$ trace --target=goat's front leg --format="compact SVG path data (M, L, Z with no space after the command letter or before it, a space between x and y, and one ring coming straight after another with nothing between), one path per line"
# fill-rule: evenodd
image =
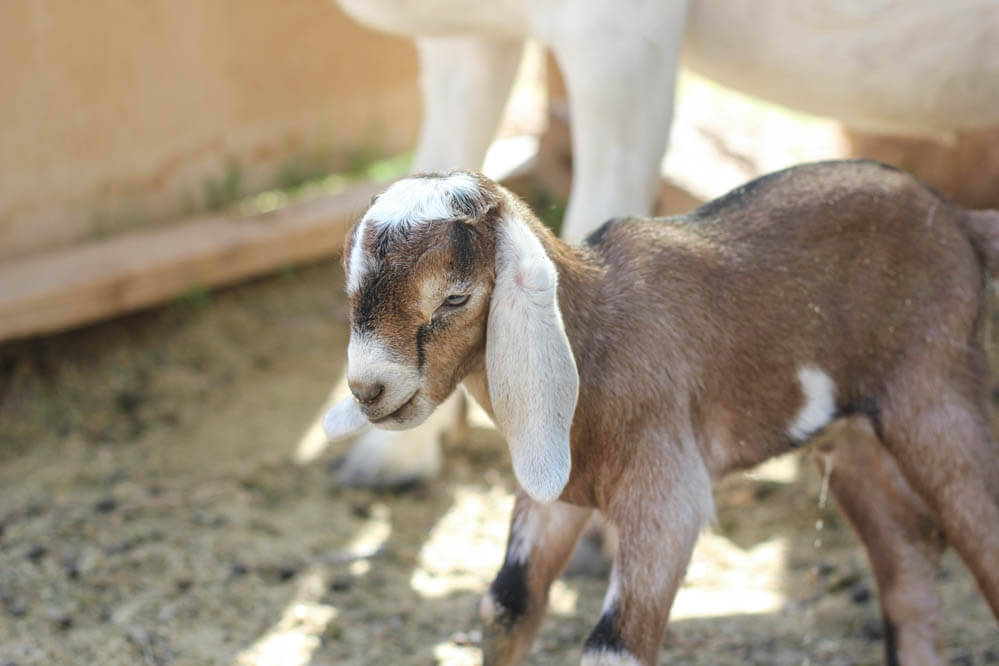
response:
M550 585L563 569L583 528L593 510L561 502L541 505L519 490L513 512L505 559L501 569L480 605L480 615L484 625L483 647L484 665L489 666L511 666L523 662L545 613Z
M420 78L423 109L423 116L418 146L414 158L413 168L416 172L452 169L481 169L489 145L497 129L522 53L523 43L519 40L472 36L421 38L416 40L421 66Z
M618 530L618 548L600 619L585 643L582 661L583 666L651 666L656 664L672 603L684 575L700 531L712 515L711 478L698 457L687 451L688 462L663 471L659 465L647 465L643 471L628 472L628 487L623 489L608 511L608 517Z

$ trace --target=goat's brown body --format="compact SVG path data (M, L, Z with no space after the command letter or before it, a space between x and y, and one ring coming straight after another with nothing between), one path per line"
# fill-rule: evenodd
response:
M560 273L559 300L580 376L579 403L571 430L572 474L561 498L565 503L598 509L618 527L625 558L640 560L666 547L672 554L653 568L618 563L601 622L587 643L588 664L654 663L669 607L698 531L711 509L704 478L755 465L822 434L824 454L832 468L832 493L868 548L881 591L889 663L937 664L934 646L937 600L932 581L946 532L971 567L999 616L999 465L989 429L982 328L987 265L995 260L980 236L999 233L969 230L970 212L950 204L913 177L876 162L847 162L800 167L770 175L682 217L612 220L580 248L568 248L537 228ZM797 373L804 367L822 369L835 385L834 418L817 430L795 438L788 429L807 400ZM519 663L539 620L537 606L530 603L513 631L487 621L487 651L498 665ZM549 537L544 549L531 552L535 573L526 577L527 596L543 606L548 586L569 554L564 541ZM510 541L532 516L575 537L587 513L544 507L519 497ZM488 406L484 379L472 377L469 386ZM495 616L496 583L483 606L486 620ZM505 564L497 583L511 575Z
M849 163L841 173L800 169L774 174L688 215L663 219L627 219L609 223L585 251L555 257L561 273L560 295L567 331L580 372L580 408L573 426L573 475L563 499L599 507L600 479L607 478L607 463L624 465L641 455L626 432L633 427L647 429L655 418L661 431L692 432L713 476L750 466L799 444L786 431L805 400L796 374L803 365L820 367L835 381L837 409L841 415L860 413L875 416L899 365L909 366L920 357L935 368L949 366L962 373L974 362L986 275L963 228L964 210L952 206L910 177L877 164Z
M942 547L952 544L970 568L999 619L999 457L992 436L982 338L986 277L999 269L999 213L961 210L903 172L871 162L838 162L802 166L764 177L681 218L613 220L577 249L563 244L515 197L479 176L457 173L406 180L369 209L353 234L347 259L353 326L349 371L358 399L331 410L330 423L354 424L365 418L403 428L417 423L461 380L505 432L520 485L504 564L481 606L486 664L521 664L544 614L548 591L594 508L604 514L619 533L619 544L602 617L584 647L584 665L655 664L668 613L699 532L712 516L711 478L752 465L813 439L830 466L830 490L869 551L879 588L889 663L940 664L934 645L937 600L932 577Z

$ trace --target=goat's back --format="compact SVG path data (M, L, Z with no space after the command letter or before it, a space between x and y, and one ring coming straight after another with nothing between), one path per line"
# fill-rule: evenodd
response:
M684 216L660 219L628 219L610 223L593 235L590 245L606 264L608 279L598 301L610 312L625 302L632 304L635 321L615 329L620 340L602 339L600 357L581 359L599 375L627 366L635 393L652 403L669 401L661 386L681 387L693 398L679 409L703 421L696 426L751 445L746 450L775 452L808 437L790 427L801 409L804 377L828 378L837 415L874 409L901 363L924 362L966 373L967 349L977 341L985 278L982 262L965 229L968 212L949 203L915 178L886 165L863 160L803 165L759 178ZM660 359L661 365L628 361L636 348L647 359ZM616 400L597 383L602 400Z

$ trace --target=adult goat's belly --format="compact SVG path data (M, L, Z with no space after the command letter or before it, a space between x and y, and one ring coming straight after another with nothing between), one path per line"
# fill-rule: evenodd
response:
M698 72L728 86L796 109L833 117L856 129L899 134L927 135L999 125L999 4L991 0L792 0L697 0L692 6L684 61Z
M508 2L469 0L335 0L343 9L356 20L375 29L410 37L418 36L473 35L521 37L526 35L521 9L522 2Z

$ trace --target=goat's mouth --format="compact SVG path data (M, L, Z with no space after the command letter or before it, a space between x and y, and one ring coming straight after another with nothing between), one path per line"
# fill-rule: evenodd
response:
M418 389L407 399L403 403L403 404L393 411L383 416L376 418L369 418L370 423L374 425L382 424L392 420L403 418L405 416L404 412L411 406L412 406L419 393Z

